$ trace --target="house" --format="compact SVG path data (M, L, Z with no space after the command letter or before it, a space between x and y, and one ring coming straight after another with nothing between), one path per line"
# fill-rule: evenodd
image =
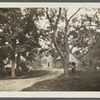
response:
M82 66L84 67L88 66L89 68L89 66L92 67L90 66L95 67L98 65L100 66L100 38L97 43L92 47L93 48L88 51L90 52L88 52L79 58L80 62L80 66L84 65Z
M45 54L47 55L43 55L41 58L41 66L44 68L50 68L54 67L54 61L53 57L49 54Z
M5 68L11 68L11 60L10 60L7 58L5 62L8 64L5 65ZM22 56L20 56L20 61L24 61L25 63L26 59ZM16 67L16 63L15 64L15 69ZM17 57L17 56L18 55L14 56ZM16 58L15 61L16 62ZM7 62L8 62L9 63L7 63Z
M60 55L57 59L56 57L55 64L57 68L62 68L63 67ZM75 62L76 64L77 67L78 65L78 61L76 57L72 54L70 52L69 57L69 62Z
M58 68L62 68L63 67L60 55L59 57L55 59L55 67Z
M30 63L30 66L33 66L33 69L37 69L40 68L38 69L45 68L52 68L54 65L54 61L53 57L49 54L43 54L39 55L36 55L35 60Z
M42 67L41 64L41 56L40 55L36 55L35 59L33 59L35 60L31 62L30 65L31 67L32 65L33 69L40 69Z

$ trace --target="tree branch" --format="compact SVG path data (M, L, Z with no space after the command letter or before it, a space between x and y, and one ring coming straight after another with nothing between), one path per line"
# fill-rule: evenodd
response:
M81 8L80 8L68 19L68 23L72 18L73 17L79 12Z
M67 10L65 9L64 8L65 12L65 35L67 32L67 26L68 28L67 24L68 26L68 21L67 16L68 8Z
M56 35L57 27L59 20L59 19L61 15L61 8L59 8L59 12L57 16L59 17L57 18L54 26L53 35L52 39L53 37L53 42L60 56L63 57L63 55L61 49L60 49L56 39ZM50 17L48 13L48 8L46 8L46 11L45 11L50 24L52 27L52 19L50 19Z
M71 54L74 47L72 46L69 50L70 52Z
M54 38L54 42L55 40L54 44L61 57L63 58L63 56L62 52L57 43L56 38L55 36Z
M63 58L63 55L61 49L60 50L58 43L57 45L56 34L56 30L59 19L61 15L61 8L59 8L59 12L58 17L55 24L55 29L54 27L55 31L54 29L54 36L53 34L54 38L54 44L61 57Z
M0 17L1 15L2 19L6 20L4 21L6 22L10 25L11 25L5 17L8 17L6 15L0 12Z
M57 26L61 13L61 8L59 8L59 12L58 17L56 21L55 26Z
M46 11L46 15L48 19L51 26L52 26L52 22L49 16L48 12L48 8L47 7L45 13Z

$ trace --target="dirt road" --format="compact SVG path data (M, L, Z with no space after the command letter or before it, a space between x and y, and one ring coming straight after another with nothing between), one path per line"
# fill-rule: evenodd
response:
M63 69L49 69L51 73L47 75L41 77L33 78L22 79L18 79L4 80L0 80L0 91L20 91L24 89L25 88L29 87L37 82L50 79L53 79L57 77L63 73Z

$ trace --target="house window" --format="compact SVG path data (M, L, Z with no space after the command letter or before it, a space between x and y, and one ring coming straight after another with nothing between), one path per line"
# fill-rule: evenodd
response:
M47 59L43 59L42 62L43 64L47 63Z

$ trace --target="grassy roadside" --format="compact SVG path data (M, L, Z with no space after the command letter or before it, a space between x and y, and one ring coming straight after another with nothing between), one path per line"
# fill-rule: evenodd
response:
M13 79L19 79L32 78L41 77L50 73L50 71L48 70L33 70L23 75L19 76L17 76L14 78ZM0 77L0 80L11 80L11 78L12 80L11 76L6 76L8 77L2 77L4 78Z
M64 75L62 75L55 79L42 81L35 84L30 87L23 89L23 91L100 91L100 70L92 70L88 71L78 71L75 73L71 73L70 71L69 76L69 78L65 78Z

